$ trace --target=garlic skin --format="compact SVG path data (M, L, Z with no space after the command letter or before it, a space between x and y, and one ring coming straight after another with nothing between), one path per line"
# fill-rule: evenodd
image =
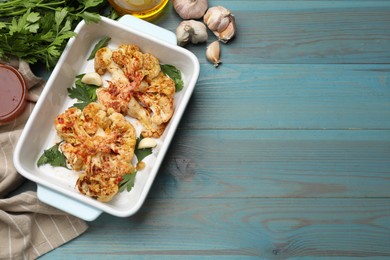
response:
M193 20L185 20L187 21L182 21L179 25L176 30L177 44L180 46L184 46L189 42L195 44L207 41L208 37L207 29L205 25L201 22Z
M102 80L99 74L95 72L89 72L91 73L87 73L81 78L81 82L87 84L94 85L99 87L102 86Z
M208 9L203 19L208 28L219 38L219 40L225 43L234 37L236 32L236 26L235 19L233 15L230 10L222 6L216 6Z
M180 46L185 46L190 40L190 36L191 26L187 24L183 24L185 23L183 22L179 24L180 25L176 28L176 32L177 44Z
M206 52L206 57L210 62L214 64L215 67L218 67L221 62L220 57L220 44L218 40L213 42L207 47Z
M205 13L208 7L208 0L173 0L172 3L175 10L179 15L182 18L186 20L191 19L198 19L202 17Z

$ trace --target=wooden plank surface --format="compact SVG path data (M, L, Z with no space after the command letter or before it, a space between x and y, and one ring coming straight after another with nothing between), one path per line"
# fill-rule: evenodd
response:
M91 224L87 234L41 258L46 259L66 256L73 259L86 256L96 259L117 258L148 258L183 259L204 257L219 258L234 258L260 257L266 259L286 259L286 257L356 256L390 256L390 201L386 199L238 199L231 198L223 199L175 199L148 199L146 204L137 215L129 219L117 219L104 215Z
M360 257L371 259L388 259L390 255L390 9L390 1L311 1L209 0L209 6L222 5L231 9L235 15L238 27L237 37L230 43L222 46L222 65L216 70L205 58L205 47L216 38L210 33L208 43L186 46L199 57L201 73L189 105L145 204L135 216L128 218L118 218L105 214L89 224L89 230L77 239L45 255L42 259L218 259L354 259ZM180 21L169 4L165 14L155 23L173 32ZM34 188L34 184L27 182L27 186Z
M155 198L223 198L294 197L390 197L390 131L276 131L272 130L256 131L249 130L245 131L203 131L193 130L191 131L181 131L175 137L175 142L171 148L165 160L154 185L150 197Z
M290 65L260 64L224 64L216 70L208 64L201 66L201 75L186 113L182 120L181 127L195 129L325 129L390 129L390 65L339 64L335 65L299 64Z

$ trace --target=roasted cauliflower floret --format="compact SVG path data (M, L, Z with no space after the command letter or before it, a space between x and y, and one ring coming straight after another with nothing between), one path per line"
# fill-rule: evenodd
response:
M95 58L95 70L100 73L102 71L110 71L112 78L107 88L102 88L97 91L98 101L108 107L110 107L117 111L135 118L140 121L143 126L142 136L147 137L160 137L173 114L174 108L174 103L175 85L174 81L161 72L159 61L156 57L148 53L142 53L137 45L120 45L117 50L112 51L107 48L103 48L98 51Z
M106 107L98 103L90 103L82 111L76 108L71 108L59 115L55 121L55 127L58 133L65 142L59 146L67 159L70 166L75 170L83 172L78 181L77 186L80 192L101 201L109 201L118 191L118 180L123 175L134 172L134 168L131 162L134 155L134 151L136 142L136 133L134 127L125 118L122 114L116 112L111 108L106 109ZM73 131L64 131L63 123L67 123L66 128Z
M105 47L100 49L99 49L95 55L95 62L94 64L96 72L102 75L107 71L111 74L111 79L107 88L99 88L96 92L98 101L105 106L113 108L117 112L121 113L126 114L127 108L127 104L129 101L136 86L136 82L130 82L129 78L125 75L122 64L129 62L125 54L129 52L131 48L129 46L128 50L120 49L123 51L116 51L112 52L109 48ZM113 62L115 60L118 62Z
M142 135L145 137L160 137L164 131L166 126L173 114L174 110L174 103L175 85L174 81L161 72L160 72L158 76L153 79L148 85L143 85L133 94L133 98L129 103L127 114L139 120L143 126Z
M79 144L80 140L77 138L83 131L80 126L81 122L80 123L80 118L82 114L80 110L76 108L71 108L64 112L66 113L61 114L56 117L54 125L57 132L60 137L67 142L74 144Z
M107 70L111 64L112 62L112 52L109 48L105 47L103 47L97 51L95 55L94 64L95 70L98 74L103 75Z
M123 44L118 46L118 48L112 52L112 57L114 62L123 67L131 61L129 60L133 58L135 53L140 51L139 47L135 45L131 44Z
M175 93L175 84L173 80L165 75L162 71L157 76L150 81L150 83L143 81L137 91L139 92L150 93L160 93L170 97L173 97Z
M133 93L130 83L126 84L122 83L118 81L110 81L108 88L100 88L96 90L97 98L99 102L107 107L113 108L117 112L121 113L126 114L127 109L127 105Z
M143 53L143 65L142 72L144 77L146 77L146 80L151 80L158 76L161 71L160 63L158 59L156 57L149 53L145 53L144 55Z
M130 44L126 45L120 45L117 50L112 51L112 58L115 63L122 67L123 71L130 81L136 81L138 86L145 77L149 80L153 79L158 75L161 70L160 66L159 61L156 57L148 53L142 53L138 46Z
M118 185L120 180L123 175L130 173L134 173L134 168L131 164L127 163L121 155L96 154L98 155L89 157L89 162L87 165L88 167L83 174L80 175L76 184L80 192L88 196L95 198L100 201L106 202L111 200L118 192ZM114 171L117 174L113 174Z
M156 93L146 93L138 92L134 94L134 98L129 104L129 108L128 112L131 117L137 118L141 122L144 127L141 134L145 137L160 137L165 129L167 123L172 116L173 112L173 98L162 94ZM133 101L137 99L137 102Z

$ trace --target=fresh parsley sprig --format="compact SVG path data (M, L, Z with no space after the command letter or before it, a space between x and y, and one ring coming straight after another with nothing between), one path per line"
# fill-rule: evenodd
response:
M77 76L76 77L75 86L67 89L69 97L77 99L77 103L73 104L73 107L77 107L81 110L87 105L92 102L95 102L97 99L96 91L99 87L94 85L86 84L80 81L85 74L81 74Z
M136 172L132 173L126 174L122 176L122 179L119 184L119 192L123 192L125 189L129 192L134 186L136 174L138 172Z
M63 153L59 150L59 143L46 150L45 149L43 153L40 157L37 162L37 167L41 166L45 164L49 164L54 167L63 167L68 168L66 162L66 158Z
M165 64L161 64L160 66L163 73L170 77L175 83L175 91L178 92L182 90L184 85L181 74L181 71L174 66L173 65Z

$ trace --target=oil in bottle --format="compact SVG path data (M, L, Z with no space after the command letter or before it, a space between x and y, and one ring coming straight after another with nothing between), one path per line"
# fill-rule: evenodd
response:
M149 20L159 15L168 2L170 0L109 0L109 2L112 6L120 15L129 14L137 17L142 19Z

